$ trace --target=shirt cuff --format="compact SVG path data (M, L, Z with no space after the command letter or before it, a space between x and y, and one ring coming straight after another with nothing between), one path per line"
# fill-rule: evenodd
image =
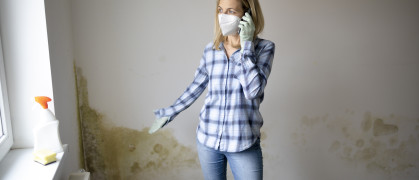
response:
M244 41L244 46L242 47L243 49L242 54L247 55L249 55L253 53L254 51L254 43L251 41Z
M168 115L163 112L165 112L165 108L160 108L162 109L158 109L154 110L154 113L157 119L159 119L163 117L169 117L168 120L168 122L172 121L177 115L178 114Z
M163 118L162 114L162 110L164 109L158 109L154 110L154 113L157 119L161 118L162 116Z

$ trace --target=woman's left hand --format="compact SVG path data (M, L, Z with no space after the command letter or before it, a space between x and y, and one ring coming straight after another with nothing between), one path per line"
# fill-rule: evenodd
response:
M244 43L244 41L253 41L253 38L255 30L255 26L253 22L252 18L249 13L246 12L244 16L241 18L244 20L240 21L239 28L241 29L239 34L240 36L240 41L242 49L243 49Z

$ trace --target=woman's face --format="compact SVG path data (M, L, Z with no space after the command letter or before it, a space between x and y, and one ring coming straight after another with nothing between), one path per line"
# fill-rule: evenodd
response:
M218 7L218 13L221 14L225 14L234 15L241 18L244 14L244 13L241 2L240 0L220 0Z

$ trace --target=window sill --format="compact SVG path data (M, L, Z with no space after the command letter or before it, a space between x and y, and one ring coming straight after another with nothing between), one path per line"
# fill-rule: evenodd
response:
M67 154L68 150L67 143L63 147L64 151L60 153L57 153L57 161L45 166L34 161L32 153L33 153L33 148L23 149L14 149L9 151L4 158L0 163L0 179L46 179L44 180L51 179L60 179L60 170Z

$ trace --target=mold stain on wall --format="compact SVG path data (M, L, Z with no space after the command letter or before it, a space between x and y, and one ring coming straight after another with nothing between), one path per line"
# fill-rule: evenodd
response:
M75 82L75 87L76 87L75 91L76 99L76 106L77 119L78 131L79 149L79 167L85 169L86 169L84 158L84 153L82 139L82 133L81 120L79 106L79 91L77 78L77 74L75 60L73 62L73 70Z
M267 135L265 131L261 130L260 134L260 138L261 146L262 148L266 148L265 140L267 139Z
M413 119L395 115L383 116L374 115L370 112L365 112L362 119L354 119L354 112L346 109L345 116L339 116L330 119L328 113L320 117L315 117L311 118L306 116L302 117L300 125L291 135L294 145L305 150L310 149L308 142L315 142L319 132L321 132L329 137L329 147L324 147L329 154L339 158L343 161L356 166L362 166L367 172L390 175L394 177L411 173L418 172L419 164L419 134L418 130L419 122Z
M166 130L161 130L151 135L148 133L148 129L138 130L122 127L113 126L111 120L107 120L105 115L97 111L89 105L87 85L87 79L83 77L81 69L78 67L76 71L77 89L82 136L82 143L84 154L85 167L91 174L91 179L165 179L171 177L176 177L177 174L184 169L195 169L200 170L198 157L196 151L182 145L175 139L170 131Z

